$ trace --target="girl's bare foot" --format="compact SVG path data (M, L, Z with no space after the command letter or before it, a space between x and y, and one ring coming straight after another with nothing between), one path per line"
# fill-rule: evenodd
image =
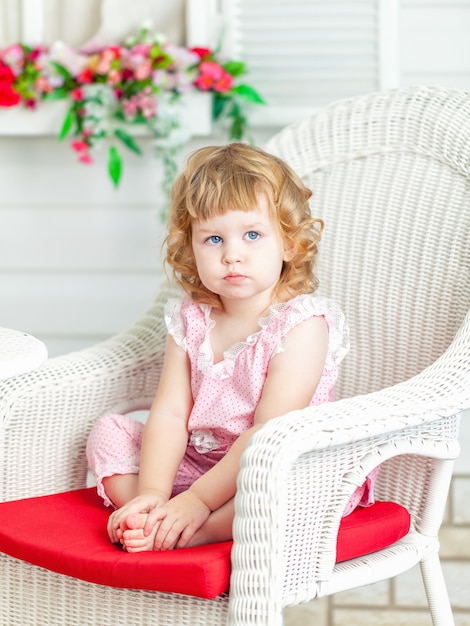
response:
M150 551L154 549L154 543L155 537L160 523L155 523L154 527L149 535L144 535L144 527L147 520L148 514L144 513L129 515L126 520L127 529L122 532L121 543L126 551L133 553L143 551Z

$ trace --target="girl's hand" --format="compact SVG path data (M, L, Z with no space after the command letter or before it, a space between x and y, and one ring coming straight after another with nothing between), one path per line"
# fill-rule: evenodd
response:
M124 532L127 528L126 519L131 515L143 513L152 514L147 516L147 522L145 526L145 533L149 535L155 523L162 518L162 508L169 499L165 494L158 492L144 492L134 498L111 514L108 520L107 529L110 540L114 543L120 542ZM161 513L156 514L157 510Z
M154 540L154 550L166 550L175 548L182 548L186 546L195 533L207 520L211 512L208 506L195 494L190 489L176 496L169 500L164 508L165 516L161 521Z

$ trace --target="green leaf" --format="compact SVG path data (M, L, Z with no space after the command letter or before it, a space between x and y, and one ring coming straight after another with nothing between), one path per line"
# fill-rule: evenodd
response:
M139 155L143 154L140 148L132 137L132 136L127 133L121 129L115 129L115 136L129 149Z
M74 113L74 109L72 106L68 111L64 119L59 135L59 141L63 141L71 131L75 118Z
M223 68L230 74L235 77L242 75L246 73L246 65L244 62L236 61L228 61L223 64Z
M155 44L150 51L150 56L152 60L157 62L157 64L154 68L158 67L158 69L164 69L170 67L174 62L171 56L164 51L159 44Z
M65 87L61 87L56 89L52 91L43 95L43 99L45 100L52 101L59 100L67 98L69 94L69 90Z
M256 90L250 86L245 84L241 84L232 88L231 92L235 93L240 97L249 102L257 104L266 104L265 100L264 100Z
M247 121L245 117L242 113L241 109L239 105L235 103L233 103L228 115L232 118L232 122L230 128L230 140L235 141L239 141L243 139L245 135Z
M213 97L212 110L212 114L214 121L220 118L228 101L227 97L217 93L214 93Z
M119 184L121 178L123 166L122 162L122 158L119 152L115 146L111 146L109 150L108 157L108 172L111 179L115 187L117 188Z
M68 81L73 81L73 78L69 71L61 64L55 61L51 61L51 63L62 77Z
M244 138L246 122L245 118L241 117L235 117L232 122L230 129L230 140L236 141L240 141Z

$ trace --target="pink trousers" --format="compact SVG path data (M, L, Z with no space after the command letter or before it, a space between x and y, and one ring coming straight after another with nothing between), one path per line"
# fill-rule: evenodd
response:
M103 478L117 474L138 474L140 467L140 450L144 425L128 416L116 414L109 414L100 418L94 426L88 438L86 450L88 463L96 481L98 494L102 497L106 506L115 506L106 493L102 483ZM188 489L192 483L214 466L227 450L216 450L208 454L201 454L193 447L188 445L185 455L176 474L172 496ZM377 467L368 476L363 485L357 488L347 505L343 515L348 515L358 506L369 506L374 503L374 484L379 468Z

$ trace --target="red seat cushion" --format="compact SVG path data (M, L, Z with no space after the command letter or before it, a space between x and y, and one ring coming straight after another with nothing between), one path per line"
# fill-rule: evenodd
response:
M380 550L394 543L406 535L410 528L410 516L406 508L394 502L376 502L372 506L364 508L358 507L352 513L341 520L337 541L336 562L342 562Z
M94 583L117 587L178 593L212 599L229 589L231 542L227 542L171 551L130 554L109 542L106 525L110 510L104 507L94 488L89 488L52 495L9 502L0 504L0 551L13 557L56 572ZM378 503L369 508L357 510L342 520L337 546L338 562L374 551L391 544L409 531L409 515L404 508L394 503Z

